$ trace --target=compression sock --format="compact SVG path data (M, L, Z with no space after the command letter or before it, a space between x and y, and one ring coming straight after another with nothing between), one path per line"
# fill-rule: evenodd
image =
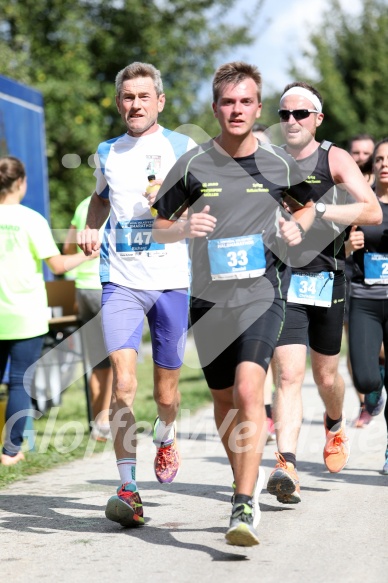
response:
M252 496L250 496L242 494L236 494L235 497L234 502L235 506L237 504L245 504L249 503L252 499Z
M335 420L332 420L326 413L326 422L325 420L326 428L330 431L331 431L333 427L342 422L342 414L339 419Z
M123 485L127 483L132 491L137 491L136 478L136 458L121 458L116 461L120 476L121 482Z

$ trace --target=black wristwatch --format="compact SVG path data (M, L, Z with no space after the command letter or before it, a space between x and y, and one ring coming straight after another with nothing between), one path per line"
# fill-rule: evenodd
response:
M303 241L305 238L305 231L301 225L299 225L301 224L297 222L295 223L300 232L301 238Z
M326 211L326 205L322 202L317 202L315 205L315 213L317 218L322 218Z

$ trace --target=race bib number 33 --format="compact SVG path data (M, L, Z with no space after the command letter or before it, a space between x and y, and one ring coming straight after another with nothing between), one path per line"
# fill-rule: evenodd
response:
M262 276L266 270L266 261L263 240L261 234L253 234L255 235L244 236L233 238L225 238L208 240L208 252L210 264L211 276L213 281L218 280L242 279Z

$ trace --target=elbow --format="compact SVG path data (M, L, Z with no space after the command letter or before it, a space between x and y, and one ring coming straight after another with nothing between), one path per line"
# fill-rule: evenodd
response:
M154 222L154 225L152 231L152 236L153 240L157 243L165 243L165 241L163 237L163 229L162 229L157 225L158 219L156 218Z
M152 233L152 239L157 243L162 243L162 241L160 239L160 233L158 229L153 228Z
M378 210L377 208L373 215L373 220L372 224L376 225L380 225L381 224L383 219L383 215L382 210L380 205L378 205Z
M52 275L58 276L63 275L65 272L66 274L66 269L55 266L57 267L54 267L50 266L50 271L54 274Z

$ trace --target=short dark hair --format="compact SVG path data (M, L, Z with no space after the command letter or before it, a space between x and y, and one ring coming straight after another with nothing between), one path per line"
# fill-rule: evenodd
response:
M350 138L349 137L348 146L348 150L350 150L353 143L353 142L363 140L371 140L375 145L375 140L370 134L366 133L361 133L356 135L355 135Z
M262 80L261 75L257 67L241 61L235 61L220 66L216 71L213 80L212 88L213 90L213 101L217 102L221 92L224 87L229 84L233 84L236 85L249 77L255 82L257 89L257 93L259 104L261 101Z

